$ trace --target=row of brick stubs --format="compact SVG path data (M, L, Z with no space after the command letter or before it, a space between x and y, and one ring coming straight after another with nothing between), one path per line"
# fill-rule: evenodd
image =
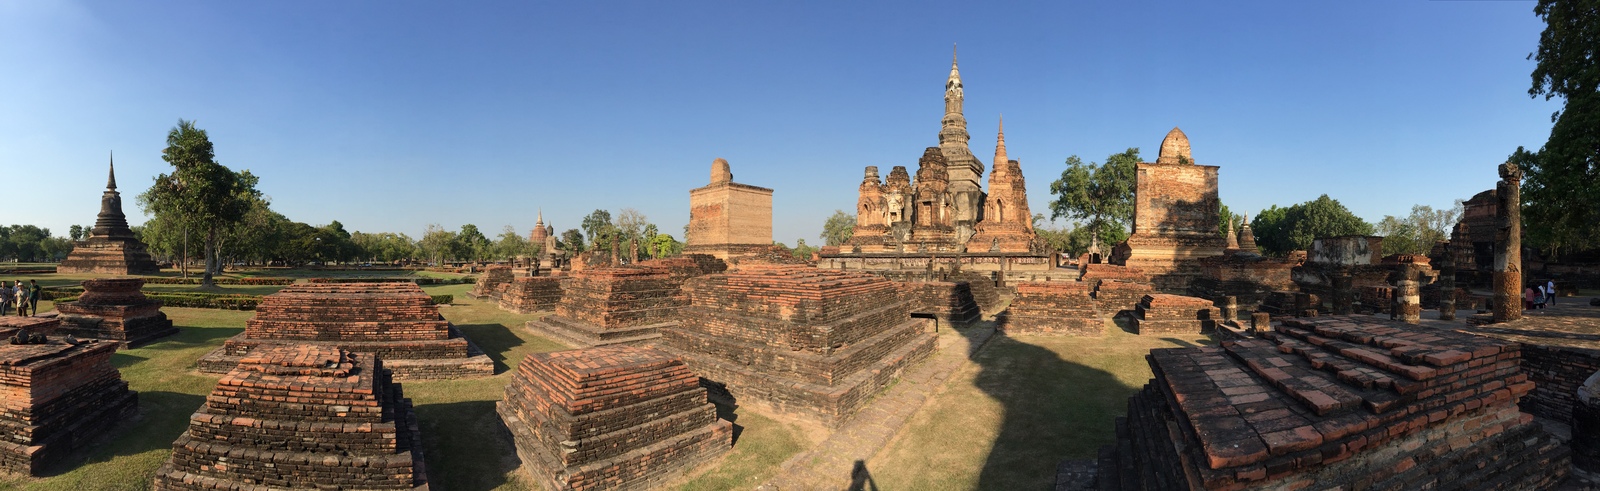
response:
M1220 318L1220 312L1213 302L1202 298L1165 294L1149 294L1142 298L1131 320L1135 333L1142 335L1181 334L1199 334L1214 329Z
M733 425L718 418L696 376L680 359L658 349L626 346L604 347L528 355L519 365L497 410L513 435L519 453L530 470L553 490L651 489L671 475L682 473L731 449Z
M417 422L410 402L377 357L327 346L294 345L266 347L248 356L222 378L198 411L191 415L189 429L174 442L171 459L157 471L154 489L226 489L256 486L280 488L310 488L411 489L426 484Z
M1285 320L1258 339L1226 341L1217 347L1154 350L1148 357L1155 379L1129 401L1129 417L1118 421L1118 445L1102 449L1099 489L1242 489L1306 487L1364 489L1545 489L1565 478L1569 450L1517 409L1516 403L1533 385L1518 368L1520 351L1515 343L1358 317L1340 316Z
M713 382L724 384L736 399L762 402L777 411L801 414L831 425L842 423L906 366L932 353L937 341L928 320L909 317L911 306L892 281L871 273L822 269L789 265L749 265L733 272L692 279L683 286L692 301L683 311L680 324L661 333L664 348L683 357L693 370Z
M106 341L87 341L75 345L56 340L45 344L25 345L0 345L0 469L17 474L33 474L61 458L73 449L83 446L117 423L132 417L136 411L137 397L109 361L118 344Z
M1006 311L997 316L996 323L998 330L1008 334L1052 334L1086 336L1096 336L1104 334L1104 322L1099 316L1096 302L1091 296L1090 282L1028 282L1016 284L1016 296Z

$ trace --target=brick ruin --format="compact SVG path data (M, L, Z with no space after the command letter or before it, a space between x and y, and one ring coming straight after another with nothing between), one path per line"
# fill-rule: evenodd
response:
M543 276L527 276L514 278L505 288L499 300L498 305L501 309L522 314L530 314L536 312L553 310L560 300L562 295L562 282L565 277Z
M549 490L628 490L657 488L673 477L720 456L732 447L733 424L718 417L696 375L679 359L658 349L632 346L609 346L528 355L519 365L501 401L496 404L497 411L514 438L518 454L526 468Z
M1150 277L1137 268L1101 263L1085 263L1080 265L1081 275L1078 279L1089 284L1094 291L1094 296L1101 314L1111 317L1133 312L1142 298L1146 295L1155 292Z
M1220 209L1217 182L1219 166L1194 165L1189 149L1189 141L1181 130L1174 128L1163 141L1157 162L1136 164L1135 216L1132 235L1117 248L1124 252L1113 254L1112 263L1139 268L1151 276L1156 290L1169 293L1187 293L1190 282L1202 274L1201 258L1223 255L1226 243L1217 231Z
M509 266L503 265L490 265L485 268L468 295L474 298L487 299L499 302L510 287L514 279L513 269Z
M1153 350L1148 358L1155 379L1129 400L1128 416L1117 420L1117 445L1102 448L1098 468L1098 489L1299 489L1314 485L1317 489L1549 489L1567 475L1568 450L1515 405L1533 386L1519 368L1519 347L1516 343L1364 317L1336 316L1286 320L1253 339L1223 342L1221 346Z
M1013 252L1032 251L1036 235L1032 226L1032 216L1026 196L1025 181L1018 161L1009 159L1006 153L1002 122L998 131L995 156L993 160L988 191L981 215L968 246L981 251L996 252Z
M107 188L102 197L101 209L87 239L76 243L66 259L57 265L57 273L124 275L154 274L159 272L159 268L147 251L145 244L140 241L129 227L122 211L120 194L117 190L114 172L114 162L109 169Z
M931 316L948 325L957 326L970 325L980 320L982 313L969 283L965 282L934 281L897 283L903 294L913 302L912 311Z
M1201 298L1167 294L1150 294L1143 297L1131 319L1134 332L1140 335L1185 334L1198 334L1210 331L1215 328L1220 318L1218 310L1213 301Z
M221 379L200 408L190 416L190 426L174 443L170 460L157 470L152 486L158 490L270 489L329 489L428 490L419 426L411 404L379 357L327 345L301 344L263 347L246 356Z
M677 311L688 302L685 296L666 269L635 266L588 268L573 273L562 285L562 297L556 305L554 314L526 323L528 328L538 334L574 347L589 347L616 344L638 344L651 342L661 336L661 330L677 323Z
M408 282L384 282L380 283L312 283L291 285L263 298L243 332L225 341L223 346L202 358L198 364L199 371L210 373L227 373L246 357L262 349L285 345L312 345L330 349L335 347L355 352L373 353L383 359L383 366L400 380L444 379L493 375L493 361L441 315L429 296L416 284Z
M15 474L34 475L69 454L73 449L83 447L102 435L119 422L133 417L137 411L137 394L131 390L110 361L119 344L110 341L90 340L71 343L53 338L42 344L0 344L0 420L0 469Z
M1097 336L1105 334L1104 318L1100 317L1089 282L1030 282L1016 284L1016 295L1007 309L996 317L997 329L1007 334L1050 334L1084 336Z
M61 324L58 329L59 334L69 334L80 337L114 340L125 346L138 346L177 333L177 329L161 310L162 305L160 301L147 298L141 290L145 280L138 278L101 278L82 281L84 292L74 301L55 304Z
M1499 167L1500 180L1496 187L1497 215L1492 283L1494 292L1492 319L1495 323L1509 322L1522 318L1523 311L1522 294L1524 285L1523 281L1521 251L1521 217L1520 186L1522 171L1514 162L1506 162Z
M726 160L719 158L712 163L710 184L690 191L690 223L686 233L684 253L705 253L726 261L732 257L761 251L772 244L772 189L732 182L731 168Z
M750 265L729 272L692 279L683 286L691 301L682 313L680 325L663 331L661 347L683 358L692 370L727 390L741 404L758 403L779 412L795 414L836 427L862 408L879 390L897 378L901 370L935 351L937 340L926 319L909 317L911 301L902 297L894 282L868 273L822 269L789 265Z
M59 317L14 316L0 316L0 342L5 342L5 338L10 338L21 332L31 334L54 335L60 325Z

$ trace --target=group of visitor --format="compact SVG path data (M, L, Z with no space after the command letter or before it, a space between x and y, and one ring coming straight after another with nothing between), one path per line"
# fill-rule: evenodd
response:
M1555 286L1553 280L1545 283L1540 283L1536 282L1526 287L1524 291L1525 309L1540 309L1554 304L1556 295Z
M25 316L31 314L37 314L37 306L41 293L41 288L35 280L29 280L26 285L22 280L17 280L14 284L0 281L0 316L9 315L14 307L17 316Z

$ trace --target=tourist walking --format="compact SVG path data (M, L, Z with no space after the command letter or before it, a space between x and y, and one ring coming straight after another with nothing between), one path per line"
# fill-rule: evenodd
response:
M12 297L12 290L10 285L6 282L0 281L0 316L8 315L11 307Z
M1553 280L1549 280L1547 284L1547 291L1550 296L1549 301L1549 305L1554 305L1555 301L1556 293L1556 288Z
M38 302L40 301L42 294L42 288L38 285L36 280L29 280L30 286L30 294L29 298L30 306L30 310L36 315L38 314L37 309Z
M20 279L16 283L14 295L18 306L18 316L29 316L28 304L29 298L29 290Z

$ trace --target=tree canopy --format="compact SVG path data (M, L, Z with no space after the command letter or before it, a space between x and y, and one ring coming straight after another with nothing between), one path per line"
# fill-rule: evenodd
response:
M819 237L824 240L824 245L831 246L838 246L843 244L853 236L853 229L856 223L856 216L837 210L823 223L823 230Z
M1370 235L1374 233L1373 226L1351 212L1340 203L1324 194L1313 200L1283 208L1273 206L1257 214L1251 221L1252 232L1262 252L1271 255L1282 256L1293 250L1308 250L1314 238L1331 237L1345 235Z
M1103 249L1127 239L1129 233L1128 228L1133 220L1136 164L1140 161L1139 148L1130 148L1123 152L1108 156L1104 164L1091 163L1086 165L1075 155L1068 158L1062 176L1050 185L1051 193L1058 197L1048 205L1052 211L1051 220L1064 217L1077 222L1089 233L1099 237Z
M250 209L254 201L262 199L262 194L255 189L258 179L248 171L235 172L215 161L213 145L205 131L196 127L193 121L181 119L169 132L162 158L173 167L173 173L157 175L151 188L138 197L141 206L152 215L168 217L185 230L194 230L204 233L203 251L205 266L202 281L202 288L215 287L211 277L220 269L218 244L225 229L239 222Z
M1600 246L1600 0L1538 0L1533 12L1547 23L1536 51L1529 56L1537 63L1531 75L1532 83L1528 92L1531 97L1562 98L1565 102L1561 110L1552 115L1553 126L1549 138L1538 152L1528 152L1520 147L1508 158L1526 171L1523 187L1524 223L1530 245L1557 250Z

